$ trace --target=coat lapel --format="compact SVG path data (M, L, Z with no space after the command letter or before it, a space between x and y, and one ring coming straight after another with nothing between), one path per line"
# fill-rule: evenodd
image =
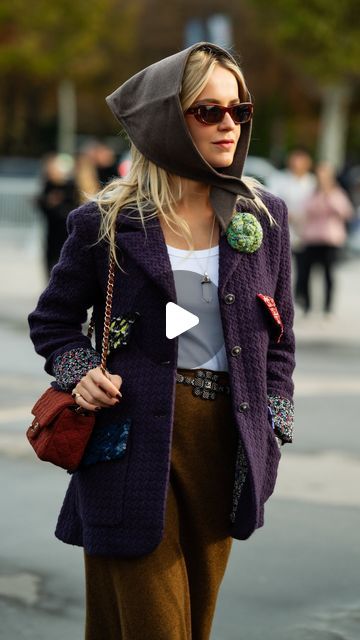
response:
M147 235L145 235L141 222L128 217L124 222L119 223L116 238L117 247L129 257L130 261L134 261L155 284L163 290L168 301L176 302L176 295L175 284L172 272L170 260L167 252L165 240L158 219L154 219L146 224Z
M219 296L223 296L227 286L227 284L233 273L238 266L244 254L238 252L230 246L225 233L220 235L219 250Z
M146 274L155 284L163 290L168 301L177 302L174 278L164 236L158 219L155 218L146 224L147 236L145 234L141 222L128 217L123 224L119 224L116 238L117 246L129 256ZM228 281L241 260L242 254L233 249L227 241L226 236L223 232L220 236L219 251L219 295L223 295Z

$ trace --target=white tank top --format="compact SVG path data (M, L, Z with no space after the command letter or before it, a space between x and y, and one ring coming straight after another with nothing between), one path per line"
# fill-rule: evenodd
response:
M216 371L228 371L228 366L218 299L219 245L210 249L191 251L175 248L166 244L174 276L178 305L199 317L199 322L196 326L180 335L178 339L178 358L177 367L191 369L204 368ZM212 283L205 287L207 293L210 292L211 302L205 302L202 298L202 289L201 280L206 269Z

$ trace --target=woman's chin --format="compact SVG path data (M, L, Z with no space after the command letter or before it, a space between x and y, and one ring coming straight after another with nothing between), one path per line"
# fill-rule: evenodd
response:
M225 159L225 158L220 161L218 158L215 162L212 162L211 165L214 169L221 169L225 168L230 167L233 162L233 157L231 158Z

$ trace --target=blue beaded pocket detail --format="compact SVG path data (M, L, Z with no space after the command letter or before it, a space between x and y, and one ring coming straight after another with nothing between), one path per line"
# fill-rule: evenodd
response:
M105 427L101 427L95 428L87 445L80 467L83 467L106 461L117 460L125 455L128 443L128 439L131 422L130 417L120 424L112 424Z

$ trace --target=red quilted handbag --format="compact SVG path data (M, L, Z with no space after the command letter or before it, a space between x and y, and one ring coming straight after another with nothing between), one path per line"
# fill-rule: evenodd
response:
M75 471L80 463L95 423L95 413L85 411L77 405L71 393L56 390L51 386L39 398L32 409L33 421L26 433L28 440L40 459L54 464L70 471ZM104 329L102 343L101 369L105 374L108 346L114 278L114 261L112 257L110 259L106 298ZM93 328L93 320L91 320L88 335L91 339Z
M80 463L86 446L92 432L95 421L95 416L94 412L82 413L78 412L79 407L75 403L72 394L55 390L50 386L37 401L32 409L32 413L35 417L31 425L27 430L26 434L29 441L40 459L54 464L70 471L74 471Z

